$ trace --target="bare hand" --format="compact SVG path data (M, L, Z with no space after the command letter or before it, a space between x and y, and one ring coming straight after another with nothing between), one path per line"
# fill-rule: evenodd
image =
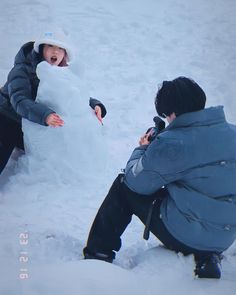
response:
M48 126L57 127L62 126L64 125L64 121L61 119L59 115L55 113L52 113L48 115L46 119L46 123Z
M97 105L97 107L96 105L94 109L95 113L95 114L100 123L103 125L102 118L102 112L101 107Z
M142 145L146 145L150 144L150 140L149 142L148 137L152 134L152 130L150 130L150 131L141 137L139 141L139 145L141 146Z

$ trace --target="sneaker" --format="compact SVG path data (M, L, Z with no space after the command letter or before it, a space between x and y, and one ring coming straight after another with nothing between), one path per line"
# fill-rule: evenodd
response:
M115 257L115 254L112 250L112 253L110 255L103 253L98 252L94 253L92 253L87 247L83 250L84 258L85 259L93 259L100 260L110 263L112 263Z
M221 275L221 265L220 263L222 258L220 255L216 254L210 254L209 256L203 257L199 259L196 259L196 267L194 271L196 276L199 278L205 278L220 279Z

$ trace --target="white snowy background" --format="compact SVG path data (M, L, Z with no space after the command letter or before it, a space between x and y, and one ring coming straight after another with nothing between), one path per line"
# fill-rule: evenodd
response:
M68 70L53 70L60 79L60 83L47 76L45 89L41 88L41 97L54 101L62 112L68 108L62 116L66 125L60 129L46 128L25 123L26 156L15 152L7 168L0 177L0 295L103 294L215 294L236 294L236 243L227 251L223 261L222 279L218 281L195 279L193 275L194 262L192 256L187 257L165 250L152 235L148 242L142 240L143 226L135 216L123 236L123 245L113 265L98 261L84 261L82 255L92 221L113 180L123 167L140 137L152 123L152 118L155 114L154 99L159 84L165 79L171 79L183 75L193 78L202 86L208 97L207 106L223 104L229 122L235 123L236 91L236 4L235 0L91 0L34 0L0 0L0 83L3 84L12 65L14 56L23 43L36 38L40 32L60 27L69 33L77 58ZM85 108L89 95L98 98L106 105L108 112L103 126L96 125L96 119L89 108L82 114L88 114L82 119L81 106ZM83 163L86 148L91 155ZM50 86L57 90L48 95ZM90 163L96 163L92 172ZM19 279L26 274L29 279ZM47 144L42 139L48 140Z

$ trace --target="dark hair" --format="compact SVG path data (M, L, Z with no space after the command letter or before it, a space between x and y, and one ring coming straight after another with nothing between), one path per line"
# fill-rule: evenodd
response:
M44 44L40 44L39 47L38 53L41 60L41 61L44 60L43 53Z
M164 117L171 115L173 112L178 116L184 113L197 111L203 109L204 109L206 101L206 96L204 92L200 86L193 80L189 78L183 77L179 77L171 81L163 81L162 85L157 92L155 100L155 104L156 110L159 116Z

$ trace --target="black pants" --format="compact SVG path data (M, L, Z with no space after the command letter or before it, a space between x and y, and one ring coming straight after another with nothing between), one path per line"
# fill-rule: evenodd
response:
M196 258L211 254L211 252L194 249L187 246L175 239L167 230L160 217L160 206L163 198L167 197L168 192L165 188L161 189L154 194L149 196L137 194L129 189L123 182L123 176L121 173L116 179L110 189L96 216L90 231L85 252L96 253L98 252L110 255L121 248L121 236L130 222L133 214L135 215L145 224L154 200L156 200L153 210L150 225L150 231L169 249L179 252L181 252L186 255L190 254L194 254Z
M0 173L2 172L6 165L11 155L14 148L17 147L21 149L24 149L23 139L23 135L21 127L18 123L8 118L1 114L0 115Z

